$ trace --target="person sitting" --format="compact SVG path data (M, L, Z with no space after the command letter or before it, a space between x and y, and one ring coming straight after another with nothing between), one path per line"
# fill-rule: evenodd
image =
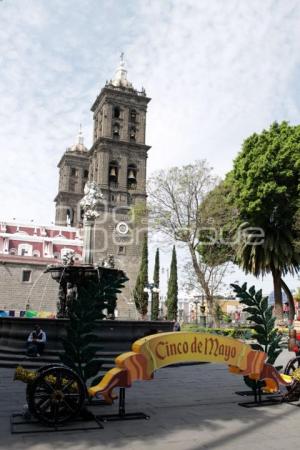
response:
M173 326L173 331L181 331L181 327L179 322L178 321L174 321Z
M46 341L46 333L41 329L39 325L35 325L33 330L29 335L27 341L27 356L37 357L40 356L43 352L45 347Z

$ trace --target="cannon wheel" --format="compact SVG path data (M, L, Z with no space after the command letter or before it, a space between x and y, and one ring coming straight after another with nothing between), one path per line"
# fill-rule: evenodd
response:
M85 393L86 389L83 380L73 371L69 367L57 366L46 367L39 372L38 376L33 382L28 385L27 394L27 400L30 413L37 418L40 422L51 426L55 426L63 424L67 421L75 418L81 411L85 398Z
M286 366L284 372L284 374L291 375L296 369L300 368L300 356L297 356L289 361Z
M55 368L62 367L66 367L65 365L58 363L50 363L52 364L48 364L40 367L36 370L36 373L40 374L42 372L50 368L57 367Z

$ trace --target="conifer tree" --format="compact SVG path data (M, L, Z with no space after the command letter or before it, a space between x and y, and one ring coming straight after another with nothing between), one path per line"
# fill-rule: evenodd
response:
M175 245L173 247L171 263L170 271L170 275L168 283L167 302L167 316L168 320L176 320L177 316L178 300L178 291L177 268L177 259Z
M134 300L136 307L138 311L143 317L147 314L148 308L148 292L143 291L148 285L148 245L147 234L145 234L143 243L141 264L137 278L135 287L133 293Z
M151 314L151 320L158 320L159 312L159 292L156 292L152 291L152 295ZM159 249L157 248L155 257L155 261L153 279L154 286L157 290L159 287L160 280L159 277L160 264L159 253Z

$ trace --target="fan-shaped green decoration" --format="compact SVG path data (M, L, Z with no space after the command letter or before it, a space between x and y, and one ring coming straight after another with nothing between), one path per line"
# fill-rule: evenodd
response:
M107 309L108 315L113 315L116 304L117 295L121 290L128 279L124 275L117 277L113 275L112 270L101 284L90 280L82 286L78 288L77 298L69 308L69 323L66 330L68 335L62 341L64 353L60 355L61 362L76 371L85 382L98 374L103 362L96 357L96 353L101 349L101 343L98 336L94 332L97 320L104 318L103 309ZM99 381L99 375L96 380Z
M263 297L262 290L256 291L254 285L247 290L247 283L244 283L241 287L236 284L230 284L242 304L246 306L242 309L249 314L247 319L252 325L253 332L251 338L256 340L257 344L252 347L257 350L262 349L268 356L266 363L274 364L277 358L282 351L281 345L282 336L278 331L278 329L274 328L276 319L273 315L273 307L268 305L268 297ZM249 379L248 377L244 377L245 383L252 389L257 382Z

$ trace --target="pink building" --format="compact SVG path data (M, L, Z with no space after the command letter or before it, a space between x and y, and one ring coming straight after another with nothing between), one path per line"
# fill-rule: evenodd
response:
M76 262L82 262L83 241L80 229L69 227L47 226L40 226L24 224L13 222L0 222L0 309L9 309L22 310L29 305L31 309L55 311L57 298L58 284L47 274L43 274L48 264L61 263L62 259L66 253L74 252Z
M33 261L45 262L45 264L49 264L61 261L65 253L72 251L74 252L76 260L81 261L82 255L82 238L80 234L80 230L76 228L51 226L39 226L18 224L13 222L0 222L0 260L11 261L18 261L23 262L29 259Z

